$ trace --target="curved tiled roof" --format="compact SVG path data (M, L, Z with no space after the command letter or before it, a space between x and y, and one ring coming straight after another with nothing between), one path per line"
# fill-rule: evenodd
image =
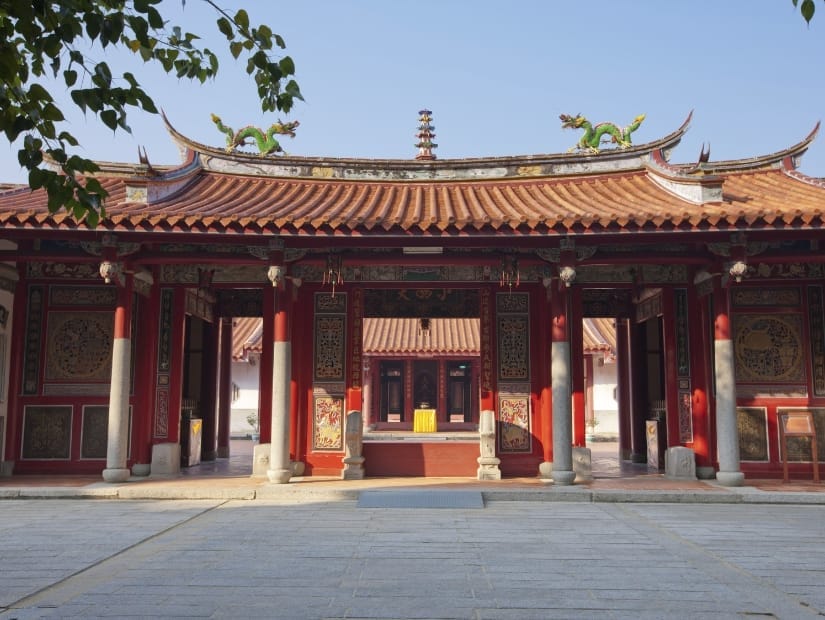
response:
M144 165L102 164L99 176L110 195L102 228L115 231L208 234L310 236L340 234L375 237L402 235L445 238L458 234L466 236L602 233L642 230L708 230L747 227L793 228L824 225L825 189L821 180L808 178L795 171L795 161L807 149L817 130L796 145L772 155L736 161L682 165L668 164L667 155L683 135L687 123L668 137L623 151L610 150L597 154L571 154L435 161L361 160L261 156L244 153L229 153L189 141L170 129L189 153L181 167L149 169ZM49 215L44 192L22 189L0 190L0 227L8 230L85 228L63 211Z
M363 351L365 355L443 354L466 355L480 355L479 319L467 318L430 318L429 334L422 333L419 319L409 318L365 318L363 322ZM584 318L583 323L583 349L585 354L603 354L607 357L614 355L616 345L614 319L605 318ZM245 361L250 352L262 353L262 318L240 317L233 320L233 361Z

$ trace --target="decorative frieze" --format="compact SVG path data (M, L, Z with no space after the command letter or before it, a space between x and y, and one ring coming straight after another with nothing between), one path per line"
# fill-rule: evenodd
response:
M808 286L808 302L809 334L811 357L813 391L815 396L825 396L825 325L823 297L822 286Z
M740 458L742 461L765 462L769 461L769 453L767 423L767 410L763 407L738 407L736 412L739 443Z

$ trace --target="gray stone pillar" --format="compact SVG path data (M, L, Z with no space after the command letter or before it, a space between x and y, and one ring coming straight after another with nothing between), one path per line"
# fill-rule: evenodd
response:
M289 452L291 372L291 344L289 336L288 296L285 291L283 274L280 267L275 266L270 268L270 272L279 271L272 275L273 286L276 287L274 326L273 335L273 366L271 435L270 461L267 476L272 483L288 483L292 475L292 469Z
M736 404L735 370L734 366L733 345L730 334L729 301L727 289L717 287L714 298L716 311L714 330L715 338L714 347L716 402L716 426L719 469L716 476L719 483L726 486L741 486L744 482L744 475L740 470L740 459Z
M121 274L119 267L112 278L122 279L123 285L118 288L118 297L114 320L114 333L108 419L106 467L102 473L104 481L112 483L125 482L130 476L130 471L127 466L129 427L129 406L131 347L131 332L132 274Z
M552 409L553 425L553 456L552 477L555 484L564 485L571 485L575 479L575 473L572 466L572 425L570 347L568 342L553 341L551 347L551 358Z
M266 472L270 482L281 483L288 482L292 474L289 451L289 416L291 364L291 347L289 342L276 342L274 343L273 366L273 384L271 436L270 469Z

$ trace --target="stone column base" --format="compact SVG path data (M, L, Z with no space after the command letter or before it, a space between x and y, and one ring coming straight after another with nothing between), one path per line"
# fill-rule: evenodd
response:
M501 480L501 472L499 467L500 459L496 457L479 457L477 461L479 465L477 472L477 480Z
M564 470L552 470L552 476L553 480L556 485L565 486L573 484L575 480L576 474L574 471Z
M365 457L350 457L342 459L344 466L341 473L342 479L347 480L360 480L365 478L365 471L363 465L365 461Z
M130 476L130 470L127 468L108 468L103 470L102 475L104 481L108 483L118 483L127 481Z
M12 475L14 467L15 461L0 461L0 477L8 477Z
M741 472L722 472L720 471L716 473L716 478L718 483L723 486L731 486L729 487L743 486L744 482L744 474Z
M269 469L266 473L267 477L270 482L277 484L284 484L288 483L292 475L291 469Z

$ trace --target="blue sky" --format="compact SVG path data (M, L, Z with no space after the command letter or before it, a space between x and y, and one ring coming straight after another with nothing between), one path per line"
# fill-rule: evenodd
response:
M314 0L221 2L231 12L245 6L253 23L266 23L285 38L305 99L288 116L261 113L253 81L230 56L214 25L215 13L199 0L165 0L161 7L168 19L204 36L205 44L221 54L222 74L205 85L179 81L124 54L105 53L114 73L132 70L178 130L199 142L222 147L224 138L210 121L210 113L217 113L229 127L267 126L278 118L301 121L296 138L281 141L291 155L413 159L418 109L432 109L440 159L563 152L576 143L580 133L561 129L558 115L582 113L594 122L611 121L624 126L642 112L648 117L633 136L635 144L654 140L675 130L693 109L694 115L688 135L672 155L672 162L695 162L703 143L710 143L712 160L740 158L776 152L802 140L825 115L825 2L818 2L818 14L809 27L789 0L692 0L688 3L647 0L511 0ZM69 128L81 141L83 155L102 161L137 162L137 146L145 147L153 164L175 164L181 159L159 116L135 112L130 117L133 134L113 133L79 112L71 114ZM802 172L825 178L825 130L802 160ZM0 181L25 181L16 161L16 148L3 143L0 147Z

